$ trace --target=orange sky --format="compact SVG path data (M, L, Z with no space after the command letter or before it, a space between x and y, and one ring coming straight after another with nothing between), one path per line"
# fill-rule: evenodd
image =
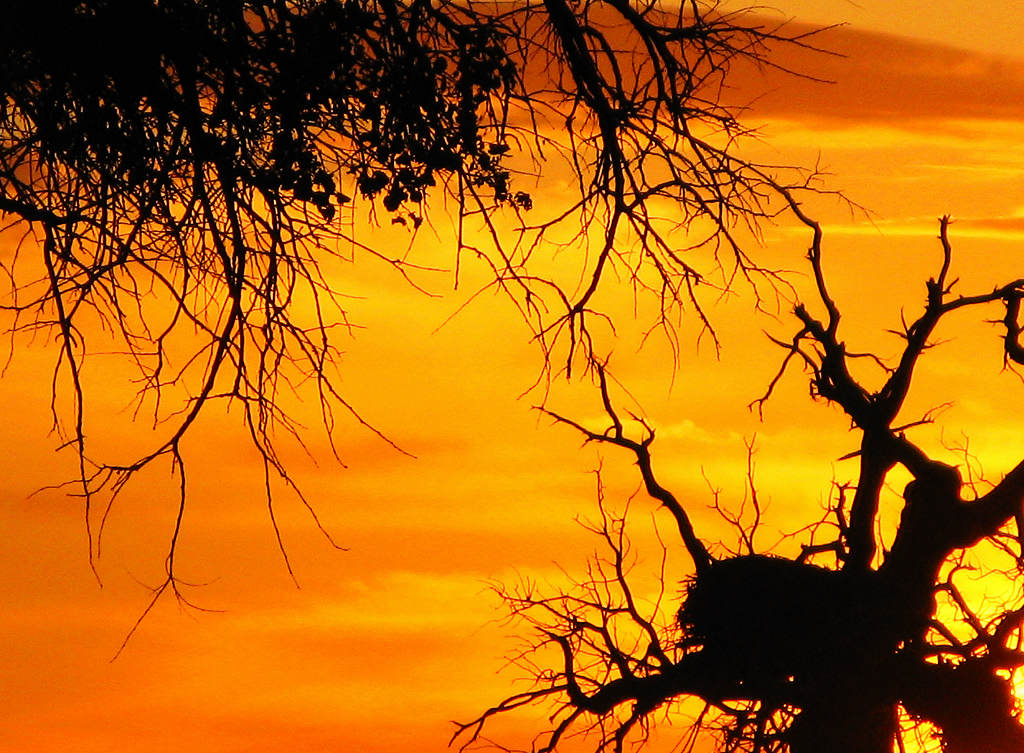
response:
M598 453L530 411L531 399L515 400L536 375L537 355L505 301L485 298L437 330L462 300L459 293L429 299L373 265L355 265L348 280L367 298L352 303L353 318L368 327L345 345L344 384L349 401L417 458L406 458L356 426L342 435L343 469L331 462L317 433L309 434L320 466L293 452L292 468L345 553L331 549L296 502L281 494L278 516L301 589L293 587L278 553L260 490L259 469L231 417L209 415L185 450L193 454L192 494L178 558L181 578L204 585L188 592L195 602L220 613L180 612L170 600L159 604L117 662L109 661L147 601L142 585L159 583L174 507L163 467L133 486L111 515L99 568L103 589L90 574L82 515L76 500L31 491L71 471L47 435L48 351L22 348L0 383L0 596L0 751L240 753L334 751L441 753L456 719L467 719L513 690L516 672L498 672L514 642L485 583L527 576L559 583L557 563L577 572L594 544L572 520L594 512L593 475ZM901 305L913 313L938 258L935 217L951 213L959 276L978 290L1011 277L1024 249L1024 67L1016 2L860 2L800 0L787 6L812 21L852 20L821 40L845 56L810 61L833 86L773 77L752 115L764 125L766 159L822 164L829 183L872 212L869 219L822 197L811 208L826 224L826 263L839 304L846 306L851 349L896 347L876 330L897 323ZM712 526L701 469L732 500L742 493L746 439L757 434L759 486L772 505L762 544L814 515L831 479L853 471L835 460L853 447L841 416L806 399L806 385L794 373L760 423L745 408L771 378L779 357L759 332L791 333L789 320L757 319L742 296L714 310L724 347L720 360L685 334L682 365L673 380L664 346L656 340L636 355L627 324L614 363L660 433L654 454L663 482L691 502L698 526ZM1024 393L1015 377L999 374L997 330L964 321L964 336L928 355L915 408L955 398L943 421L947 439L967 434L986 468L995 475L1020 460ZM551 405L584 421L598 418L593 394L585 385L555 385ZM795 268L808 242L803 233L781 226L767 231L765 253ZM612 502L634 490L627 457L605 452ZM119 410L123 395L93 395L102 409ZM515 740L542 728L527 714ZM640 499L632 507L643 528L650 507Z

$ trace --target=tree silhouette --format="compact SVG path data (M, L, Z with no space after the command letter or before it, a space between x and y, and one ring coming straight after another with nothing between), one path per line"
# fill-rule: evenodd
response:
M486 720L531 703L552 702L554 726L534 749L551 752L571 733L589 729L598 733L598 749L624 750L628 744L646 740L658 712L690 698L704 707L683 735L683 750L693 750L697 730L715 730L723 752L890 753L935 728L942 750L952 753L1024 751L1024 732L1013 690L1024 664L1024 460L994 484L977 477L970 463L953 466L929 456L910 436L932 416L909 421L901 416L917 367L941 321L956 310L1001 306L1005 366L1022 364L1020 310L1024 278L975 295L957 292L948 218L940 220L941 266L925 286L924 311L895 331L905 343L894 361L849 351L840 334L841 315L822 274L822 229L794 203L793 210L814 234L808 257L817 293L814 305L796 304L797 333L776 343L786 352L775 379L753 407L761 408L789 367L799 363L810 376L811 397L843 409L859 444L847 457L860 461L856 483L836 485L826 514L798 531L799 553L792 559L757 549L753 540L762 516L751 473L748 511L717 509L739 534L737 550L702 538L691 523L691 512L653 475L651 453L655 430L637 417L638 436L632 435L614 406L603 369L597 375L609 427L597 431L553 412L548 415L582 433L587 441L623 448L634 456L647 493L672 515L693 570L676 609L665 598L666 573L662 565L662 591L652 603L642 600L628 573L632 556L623 518L606 513L594 528L611 554L590 564L589 577L567 592L546 596L530 585L499 588L513 615L531 628L537 639L516 661L530 671L536 683L457 728L464 749L479 740ZM880 501L888 478L901 469L913 477L902 492L898 522L890 528L880 521ZM976 580L1005 585L996 604L960 588L968 570ZM873 386L854 376L853 360L866 359L882 369L882 383Z
M1007 362L1024 363L1020 332L1021 279L977 295L955 294L947 219L940 226L943 259L919 319L902 327L905 348L895 363L847 351L821 268L822 233L793 197L815 174L749 161L736 146L749 132L721 96L731 67L742 61L771 66L771 44L812 45L806 36L712 5L684 1L674 10L626 0L547 0L512 4L411 0L63 0L47 3L8 1L0 31L0 204L15 251L2 257L13 333L41 333L55 342L53 424L79 460L75 491L85 499L87 526L98 494L113 500L138 471L164 458L177 476L179 506L162 587L179 596L173 557L188 490L181 442L210 402L236 405L270 478L294 485L274 445L273 432L300 433L278 398L298 382L313 383L329 436L341 410L366 423L337 387L337 329L349 326L342 295L324 269L358 247L416 283L417 263L368 245L341 217L358 204L416 232L438 200L449 200L455 231L453 254L479 257L531 327L546 362L592 368L612 426L599 432L552 412L590 440L632 452L647 492L672 514L694 571L678 610L649 609L633 596L623 521L607 515L595 529L611 551L572 592L548 598L528 589L504 591L514 613L539 629L537 648L554 647L561 662L535 674L537 683L459 728L468 747L492 716L537 701L555 701L554 727L540 745L549 751L580 726L599 729L602 746L622 750L633 734L646 735L654 712L686 696L706 704L694 728L716 728L726 751L888 753L909 729L931 722L949 751L1020 751L1024 746L1011 688L1022 659L1024 604L1018 598L989 613L960 591L957 576L969 566L1021 586L1024 463L990 486L930 457L907 436L921 420L899 422L916 367L942 317L961 309L1002 304ZM809 257L823 316L797 305L799 327L761 404L793 363L810 372L812 395L845 410L860 438L857 484L837 487L827 516L809 525L801 555L791 560L756 550L754 520L721 509L739 532L743 550L724 553L696 531L685 506L654 477L651 453L655 430L642 421L635 439L614 406L593 328L611 324L596 299L603 280L616 275L655 298L664 326L683 308L712 331L702 297L744 280L758 296L780 278L748 254L737 236L791 210L814 232ZM83 365L98 327L104 327L141 376L140 405L150 405L163 434L152 447L119 459L96 459L88 452ZM878 529L880 492L897 465L910 473L898 526L884 544ZM570 172L572 193L555 208L535 208L531 188L551 175L553 163ZM546 247L572 251L564 279L537 272L533 259ZM869 358L886 370L880 387L867 387L848 368L854 358ZM71 396L70 414L60 414L57 397L63 383Z
M750 16L688 1L671 11L623 0L545 0L541 3L425 2L421 0L64 0L52 3L7 2L0 37L0 209L8 220L5 238L21 238L3 259L12 332L51 338L54 345L54 427L80 463L73 491L84 498L93 555L99 494L112 501L134 475L161 458L169 463L179 486L179 526L187 492L182 441L210 402L226 402L238 409L267 474L295 487L273 443L274 432L300 436L278 397L296 384L313 385L329 437L344 412L367 424L337 386L337 330L350 327L342 293L324 269L360 249L418 284L416 259L365 245L354 218L386 218L415 232L440 202L454 226L453 260L470 253L490 268L490 285L506 293L530 326L549 366L556 351L568 367L591 362L593 323L608 324L594 297L608 275L624 278L659 301L662 323L685 307L710 327L701 302L741 278L757 288L776 279L745 252L735 234L780 212L779 197L808 185L814 174L744 160L736 142L749 133L721 98L725 76L739 60L770 65L770 44L811 45L806 37ZM151 410L160 434L148 448L116 458L95 458L88 449L82 363L95 350L120 350L139 373L138 409ZM531 186L550 176L554 166L572 175L564 205L532 209ZM546 277L530 263L545 248L559 249L566 276ZM174 588L174 528L165 587ZM656 208L667 201L673 210L668 220Z

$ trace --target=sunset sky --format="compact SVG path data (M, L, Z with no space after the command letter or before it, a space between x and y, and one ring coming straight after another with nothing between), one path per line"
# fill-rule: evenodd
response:
M540 360L527 331L505 300L485 295L456 315L471 285L454 292L444 272L423 279L443 296L428 298L373 263L356 264L345 274L352 318L363 326L344 346L343 383L346 398L410 455L400 453L354 423L340 435L341 468L313 425L307 438L316 462L285 444L291 469L342 551L333 550L295 499L281 493L276 513L300 589L289 578L262 498L260 467L234 416L210 413L189 441L191 496L178 553L179 574L199 612L161 600L115 662L111 660L149 600L146 586L159 584L176 506L165 465L139 479L111 511L94 577L79 500L39 488L73 474L72 459L55 453L48 412L51 351L22 341L0 384L0 751L252 753L279 752L442 753L456 720L467 720L521 687L519 670L503 668L518 639L487 584L529 578L556 586L582 567L596 543L574 520L595 514L594 467L603 462L614 507L638 486L625 455L581 445L580 438L536 413L537 393L518 398L536 379ZM864 210L819 195L807 207L825 225L826 264L852 349L894 354L898 343L883 331L919 309L926 279L938 270L937 217L951 214L955 272L966 292L981 292L1020 276L1024 247L1024 27L1016 1L780 0L780 9L801 22L849 24L823 34L819 43L839 56L802 54L789 61L834 84L773 75L737 83L736 97L756 100L747 122L762 124L763 139L750 154L775 162L821 166L826 183ZM837 460L856 446L838 411L810 402L803 375L793 370L760 420L745 406L760 395L778 367L780 354L762 332L785 338L795 330L783 302L776 317L758 313L741 292L710 310L723 345L720 355L686 322L678 370L658 337L639 353L628 321L613 359L622 382L659 434L653 453L661 480L692 508L699 531L716 538L708 482L722 489L722 502L742 498L747 442L756 436L758 487L770 506L760 542L765 547L816 516L832 479L850 478L855 468ZM953 400L924 444L932 448L970 438L970 447L993 477L1024 457L1024 384L1000 368L999 330L970 311L938 334L951 340L928 354L907 415ZM598 401L589 383L554 384L548 405L585 423L601 426ZM783 223L765 229L763 256L797 271L809 240L805 230ZM134 440L124 421L125 394L93 394L95 412L110 411L109 448ZM493 729L521 746L543 728L543 717L528 713ZM630 508L641 527L649 526L654 505L639 495Z

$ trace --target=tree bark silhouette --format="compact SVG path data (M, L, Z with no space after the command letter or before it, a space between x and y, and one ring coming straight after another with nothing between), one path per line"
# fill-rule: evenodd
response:
M841 484L824 519L812 522L794 560L753 549L760 510L750 519L715 506L741 533L746 551L715 555L722 547L699 537L684 506L654 480L650 452L655 430L638 418L643 440L631 439L613 404L603 372L597 382L611 426L600 432L553 413L555 419L580 431L587 441L618 446L634 454L647 493L676 517L680 539L693 564L693 573L673 620L666 621L661 601L646 611L637 608L623 564L629 547L623 518L596 528L612 556L591 563L592 578L557 596L543 596L530 589L500 588L514 615L540 634L534 649L554 643L562 654L561 666L533 674L537 685L456 728L464 747L478 738L487 719L526 703L560 699L540 751L554 751L569 732L589 728L599 736L598 749L622 750L647 738L655 711L688 696L707 704L695 726L717 732L721 750L731 753L890 753L905 735L926 722L938 729L944 751L1007 753L1024 750L1024 737L1012 684L1024 662L1024 600L1010 595L994 616L966 597L956 584L974 551L986 547L970 564L985 577L1009 579L1018 593L1024 578L1024 545L1019 522L1024 501L1024 460L982 494L964 482L959 468L930 457L909 435L931 416L897 425L919 363L943 317L957 310L1002 305L1006 361L1016 363L1020 326L1018 305L1024 284L1021 278L976 295L955 294L948 217L938 221L942 260L938 274L927 281L924 311L899 331L905 346L891 365L874 355L850 353L840 336L841 311L831 297L822 268L822 230L794 200L791 208L813 233L808 255L822 319L801 302L793 309L800 328L790 340L775 340L785 351L782 365L763 396L751 404L760 409L793 362L801 363L810 376L812 397L842 408L859 436L859 476L853 488ZM880 498L890 472L900 466L913 477L902 492L902 509L888 548L881 544L879 524ZM884 370L880 386L870 387L854 378L850 362L865 357ZM612 626L624 619L643 631L650 642L629 642ZM834 539L816 539L823 526L834 532Z

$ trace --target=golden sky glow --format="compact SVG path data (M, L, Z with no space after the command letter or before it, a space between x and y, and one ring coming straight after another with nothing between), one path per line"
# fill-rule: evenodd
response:
M159 584L174 508L162 466L131 487L110 516L100 563L101 589L90 571L81 508L58 493L29 494L72 471L48 437L48 352L23 347L0 381L0 638L0 751L253 753L278 752L439 753L447 748L451 719L468 719L510 692L515 672L497 673L513 644L486 582L527 576L559 581L558 563L575 571L595 545L572 518L593 513L596 451L531 411L532 398L515 399L536 377L537 357L525 330L502 299L483 297L438 330L463 299L460 293L430 299L373 266L356 265L347 280L365 298L351 302L352 319L367 326L347 343L343 371L347 400L416 458L404 456L355 426L342 434L340 468L314 430L309 437L319 466L295 450L290 466L344 552L330 548L299 504L282 492L276 512L301 589L294 588L281 559L262 499L260 470L231 416L208 416L190 441L192 496L178 556L179 577L199 585L187 595L217 613L181 612L167 599L153 611L117 662L110 660L147 601L142 584ZM844 57L800 56L792 62L836 83L828 85L778 76L736 86L742 102L769 88L753 106L753 121L764 123L764 141L753 148L772 161L822 165L829 182L868 212L855 212L824 196L810 207L826 228L826 267L846 318L851 348L895 352L896 343L878 332L898 322L901 306L913 313L938 262L937 216L951 214L957 274L975 290L1017 275L1024 248L1024 66L1016 39L1023 31L1016 2L800 1L779 4L798 19L853 24L827 33L820 42ZM714 523L698 510L710 499L701 471L732 500L742 495L746 439L757 436L757 474L762 493L771 503L764 544L812 516L832 479L853 473L835 460L853 448L842 416L807 400L805 383L794 373L766 409L764 424L746 409L777 369L778 355L760 332L791 333L790 320L757 319L742 295L712 311L724 345L720 359L684 331L680 368L673 378L665 345L655 338L639 355L626 343L615 354L618 373L659 431L654 456L663 483L694 504L697 527ZM996 476L1024 456L1024 391L1014 376L1000 373L997 329L966 322L944 331L955 340L928 355L912 412L952 398L956 403L944 416L945 440L966 436L989 472ZM599 418L596 396L585 385L555 385L551 406L584 422ZM808 241L802 232L782 226L765 231L766 253L795 269ZM605 451L610 500L625 499L636 486L626 458ZM631 508L643 519L651 508L639 497ZM99 408L118 409L121 403L98 396Z

